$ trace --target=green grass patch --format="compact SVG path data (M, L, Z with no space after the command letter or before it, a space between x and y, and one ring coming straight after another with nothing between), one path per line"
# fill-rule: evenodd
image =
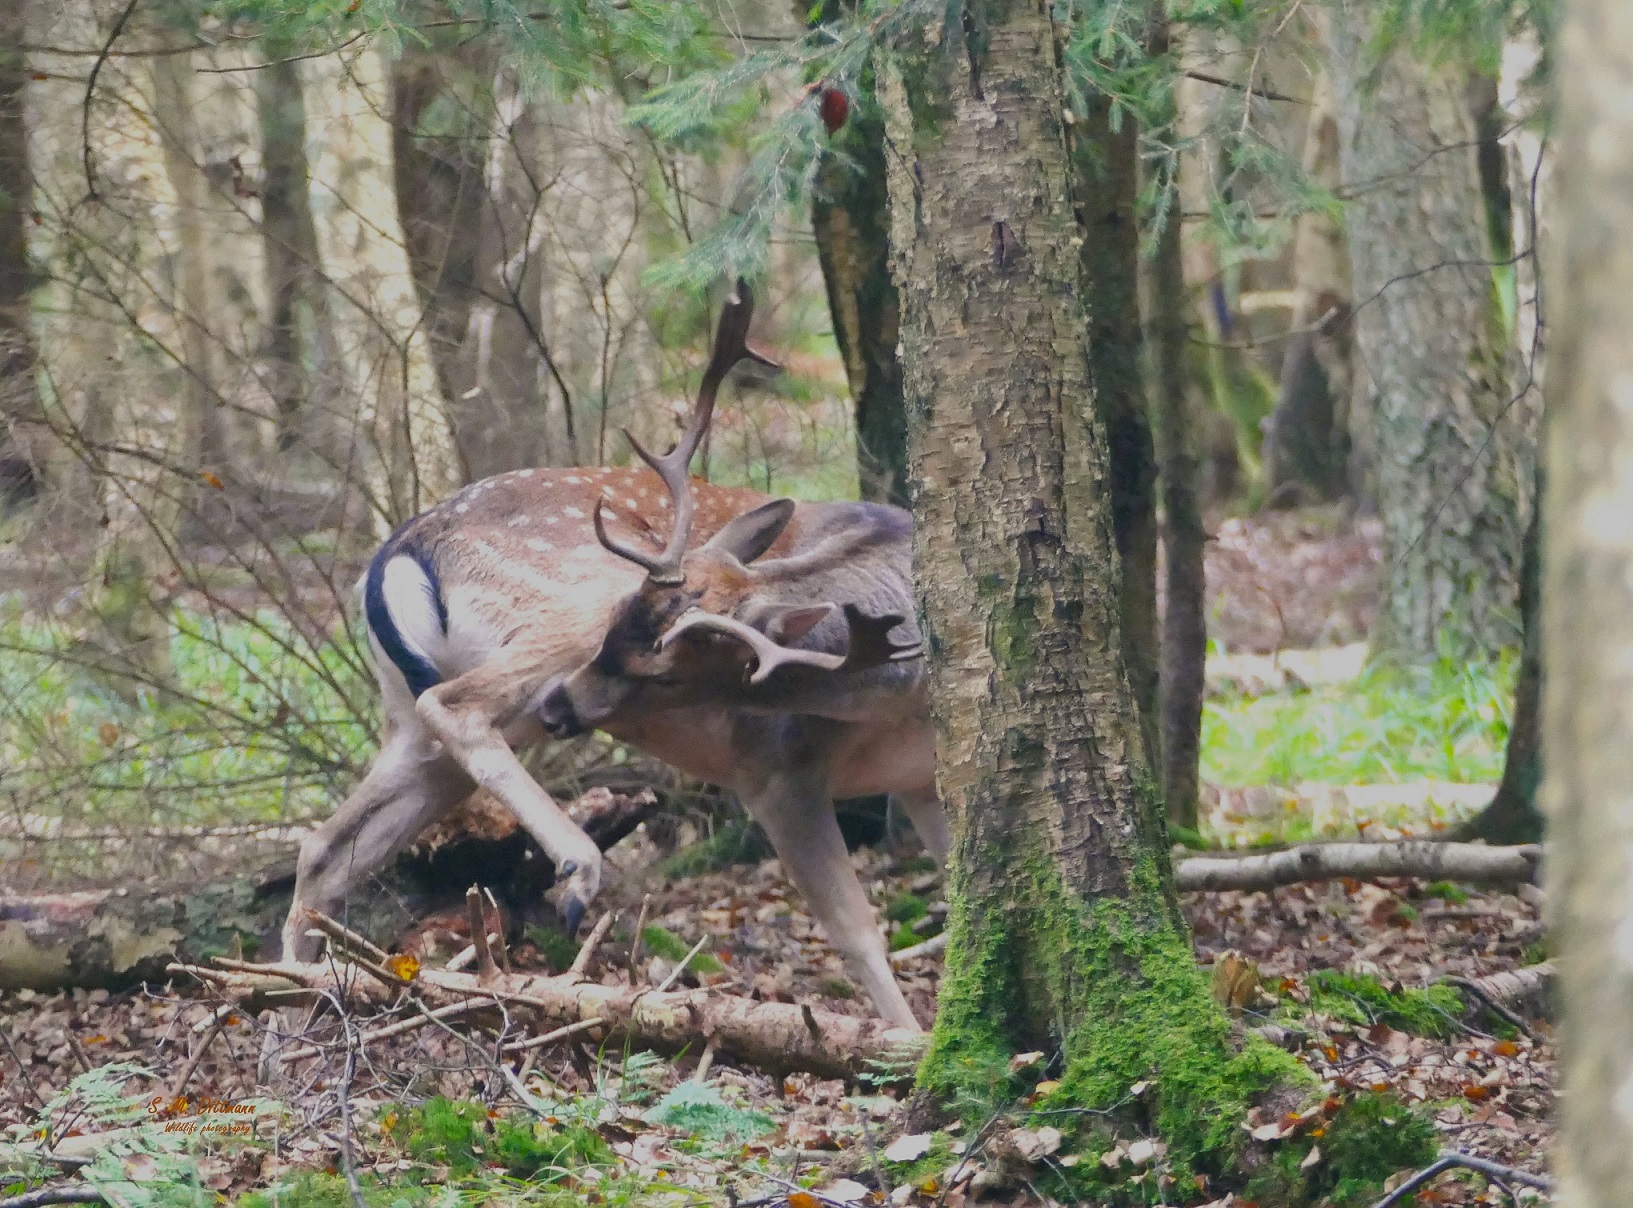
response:
M344 633L317 643L271 613L232 622L181 611L172 613L169 655L175 678L167 687L142 686L114 669L73 631L59 624L25 617L0 596L0 766L7 769L8 792L22 810L45 812L69 825L118 827L123 824L176 826L263 821L290 822L326 814L372 753L377 702L367 662Z
M928 914L928 903L921 897L912 893L904 893L892 899L885 907L885 917L892 922L909 925Z
M1516 660L1508 656L1496 663L1455 663L1447 659L1424 669L1374 667L1349 684L1253 697L1230 695L1209 699L1204 708L1202 770L1205 781L1226 786L1320 782L1339 784L1393 783L1424 779L1469 783L1494 781L1500 778L1510 719Z

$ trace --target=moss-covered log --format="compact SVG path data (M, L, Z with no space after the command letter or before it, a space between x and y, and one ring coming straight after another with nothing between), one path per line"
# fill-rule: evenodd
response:
M907 48L888 108L904 128L892 133L893 246L902 303L910 468L915 484L915 558L930 674L940 788L953 822L948 959L931 1045L918 1077L927 1093L977 1111L1010 1097L1010 1055L1034 1048L1056 1056L1060 1067L1047 1106L1115 1113L1131 1102L1130 1087L1144 1082L1139 1110L1165 1142L1177 1170L1224 1172L1237 1166L1247 1108L1263 1095L1300 1093L1306 1076L1291 1057L1254 1038L1238 1039L1195 966L1169 868L1164 829L1120 652L1118 578L1103 427L1079 420L1090 382L1067 148L1050 7L1035 0L987 0Z

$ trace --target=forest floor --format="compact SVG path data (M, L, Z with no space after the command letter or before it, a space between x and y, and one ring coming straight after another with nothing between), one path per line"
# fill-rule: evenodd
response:
M10 1192L6 1172L80 1171L116 1204L209 1203L249 1195L251 1208L353 1204L348 1165L367 1204L774 1204L1051 1202L1081 1162L1122 1170L1130 1198L1152 1204L1227 1203L1207 1187L1165 1182L1163 1153L1137 1134L1060 1133L1026 1119L1023 1099L994 1127L908 1137L900 1089L736 1068L723 1057L697 1082L698 1052L662 1060L574 1039L543 1050L521 1072L536 1110L524 1113L493 1063L501 1035L469 1024L427 1028L301 1062L275 1091L255 1087L260 1021L235 1014L199 1055L215 1003L182 984L126 992L0 993L0 1199ZM1537 1173L1545 1169L1553 1101L1554 1041L1548 1024L1466 1016L1435 986L1447 977L1474 978L1536 962L1545 955L1538 897L1404 881L1373 885L1339 881L1260 892L1185 895L1198 956L1248 1027L1271 1024L1332 1096L1385 1091L1427 1113L1443 1146ZM644 829L615 848L603 906L619 916L589 971L606 983L660 984L699 938L705 941L680 982L858 1016L870 1013L774 860L698 867L683 876ZM1371 618L1379 560L1376 533L1321 512L1226 522L1208 553L1217 646L1254 653L1355 642ZM858 850L854 860L899 949L939 928L942 878L922 857L884 845ZM1508 1203L1505 1192L1468 1173L1443 1175L1417 1203ZM899 978L918 1017L932 1019L940 956L904 960ZM466 942L460 918L427 919L408 943L430 965ZM1253 831L1252 785L1231 785L1216 794L1215 827ZM569 954L539 931L510 952L518 967L561 968ZM1416 815L1358 819L1385 834L1437 826L1446 811L1420 797ZM39 1145L43 1132L54 1162L27 1171L4 1142ZM1272 808L1298 814L1283 785ZM1276 1135L1277 1120L1243 1121Z

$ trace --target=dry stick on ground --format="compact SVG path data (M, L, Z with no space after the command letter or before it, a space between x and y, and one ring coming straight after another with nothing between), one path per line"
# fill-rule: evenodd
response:
M80 1185L63 1185L54 1187L43 1187L30 1192L11 1197L0 1199L0 1208L42 1208L47 1205L70 1203L107 1203L106 1198L100 1190L92 1186Z
M466 910L477 961L478 977L485 982L497 977L500 972L495 962L488 936L486 921L479 889L473 884L466 892Z
M1452 1150L1443 1150L1435 1163L1415 1174L1376 1204L1373 1208L1392 1208L1446 1170L1458 1167L1472 1170L1499 1184L1511 1182L1538 1189L1546 1193L1552 1193L1552 1184L1549 1179L1518 1168L1503 1165L1472 1155Z
M490 996L480 996L450 1004L432 1011L427 1015L413 1017L360 1034L358 1041L360 1046L418 1029L430 1023L498 1005L497 1001ZM308 1046L280 1056L283 1063L289 1063L321 1055L325 1050L319 1046Z
M827 1077L855 1078L876 1062L898 1062L922 1049L923 1036L873 1020L698 990L651 990L630 986L608 986L565 976L498 975L486 982L471 974L422 968L414 982L415 991L435 1003L490 996L511 1005L534 1026L561 1026L600 1017L609 1031L635 1045L673 1053L715 1037L722 1056L769 1070L805 1070ZM258 967L232 961L233 969L172 964L171 972L191 975L250 1010L344 994L355 1002L388 1007L398 999L397 986L363 974L363 967L283 962Z
M1520 883L1534 880L1542 853L1541 845L1502 847L1420 840L1410 840L1388 843L1338 843L1312 844L1263 855L1193 858L1180 861L1175 867L1176 887L1182 891L1217 890L1262 890L1308 881L1344 877L1363 880L1391 877L1496 883Z
M1550 961L1535 965L1496 973L1477 979L1449 976L1441 978L1441 983L1466 991L1481 1002L1485 1007L1517 1028L1528 1037L1533 1037L1532 1030L1522 1016L1513 1009L1515 1005L1540 996L1549 988L1555 976L1555 967Z
M614 920L614 914L609 911L597 922L583 943L567 971L566 976L576 979L584 977L596 950L610 928Z
M227 1017L217 1013L193 1052L171 1091L169 1097L172 1102L180 1099L208 1049L222 1031Z

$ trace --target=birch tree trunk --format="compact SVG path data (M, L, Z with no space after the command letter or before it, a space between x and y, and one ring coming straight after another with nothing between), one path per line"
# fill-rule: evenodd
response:
M353 457L381 532L450 493L464 480L463 468L431 356L399 217L394 182L391 112L383 62L377 51L367 49L318 57L302 62L311 197L322 269L331 289L329 305L346 394L357 416Z
M1633 106L1628 105L1628 82L1633 79L1633 8L1618 0L1572 0L1564 6L1555 67L1559 153L1557 251L1545 267L1556 286L1553 295L1548 395L1549 428L1543 612L1545 805L1551 836L1547 873L1561 958L1563 1077L1560 1205L1570 1208L1611 1208L1626 1203L1633 1176L1633 900L1633 767L1627 756L1633 737L1633 510L1633 345L1628 342L1625 317L1633 276Z
M1180 913L1119 643L1117 573L1103 429L1081 418L1091 388L1067 154L1050 8L1039 0L964 6L961 24L947 23L901 49L912 75L889 81L892 143L904 153L890 159L894 266L902 301L910 470L916 486L915 567L930 667L939 788L953 822L947 971L921 1086L935 1095L992 1094L1007 1081L1010 1054L1035 1047L1064 1055L1058 1095L1077 1106L1113 1109L1134 1081L1149 1077L1160 1127L1180 1168L1220 1168L1239 1142L1210 1123L1245 1111L1247 1098L1283 1077L1293 1065L1259 1046L1236 1054L1227 1025L1196 970Z
M1364 0L1343 0L1331 10L1331 65L1338 91L1344 187L1350 199L1348 227L1356 301L1356 337L1363 371L1370 377L1370 441L1375 489L1385 529L1388 582L1372 643L1375 654L1412 661L1494 654L1519 641L1517 610L1521 549L1530 513L1535 417L1527 403L1511 404L1512 355L1496 310L1475 127L1465 96L1465 73L1454 63L1429 64L1414 53L1409 30L1378 61L1373 44L1382 9Z

